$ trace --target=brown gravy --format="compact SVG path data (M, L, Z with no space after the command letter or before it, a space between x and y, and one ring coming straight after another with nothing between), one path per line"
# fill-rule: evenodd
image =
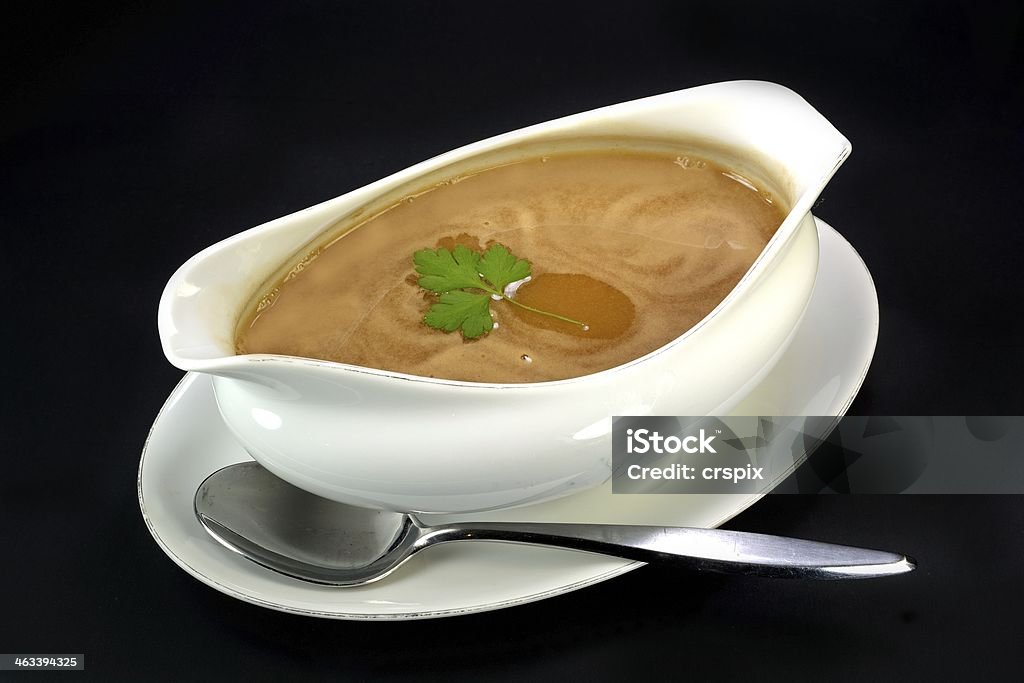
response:
M285 276L264 289L240 322L236 336L237 353L270 353L321 359L423 376L482 382L517 383L565 379L615 367L647 354L684 333L713 310L745 274L786 215L760 182L752 181L709 159L650 151L606 150L561 153L527 159L452 178L405 198L361 222L299 261ZM517 301L586 322L588 330L496 300L490 307L498 328L477 340L465 342L458 332L448 334L426 327L422 318L436 297L418 287L411 256L421 248L452 247L457 242L480 250L497 241L532 264L533 279L518 290Z

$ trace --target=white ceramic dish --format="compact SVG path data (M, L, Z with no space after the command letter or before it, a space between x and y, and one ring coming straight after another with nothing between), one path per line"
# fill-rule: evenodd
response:
M763 378L785 349L810 297L817 269L817 233L809 211L819 193L850 151L849 142L801 97L780 85L740 81L704 86L615 105L515 131L452 151L332 200L234 236L195 255L171 277L160 303L159 328L165 355L178 368L211 374L220 412L231 431L259 463L295 485L325 497L362 506L428 513L480 511L536 502L598 486L610 476L609 449L612 415L702 415L726 413ZM433 379L338 363L266 354L234 355L234 332L238 319L263 282L283 264L308 252L316 239L350 216L368 214L440 179L558 145L601 146L610 138L654 138L677 145L731 150L742 173L744 160L768 174L792 210L739 283L707 317L675 340L636 360L601 372L565 380L524 384L492 384ZM484 434L488 445L487 458L477 457Z
M335 589L307 584L275 574L223 549L204 532L192 513L194 490L208 474L225 465L249 459L217 414L210 377L191 373L174 390L155 421L142 454L138 480L140 504L145 521L160 547L183 569L202 582L241 600L281 611L341 619L394 620L447 616L502 608L557 595L602 581L642 565L638 563L574 552L494 543L465 543L434 547L385 580L361 588ZM819 220L821 271L805 317L786 353L759 385L735 407L734 414L763 415L843 415L862 384L873 354L878 330L878 304L870 275L851 245ZM552 502L459 518L717 526L753 503L757 497L740 496L612 495L607 485Z

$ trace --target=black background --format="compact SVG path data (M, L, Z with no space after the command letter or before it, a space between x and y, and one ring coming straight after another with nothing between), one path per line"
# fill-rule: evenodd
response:
M1022 336L1024 173L1024 47L1021 3L944 2L718 3L413 3L378 6L301 2L255 5L49 4L5 5L0 140L3 277L3 448L0 479L0 652L86 652L90 680L257 678L516 680L656 676L919 680L1020 676L1024 638L1024 508L1019 497L770 497L729 523L736 528L895 549L917 555L921 569L905 577L865 582L809 583L701 576L650 566L586 590L504 611L426 622L349 624L281 614L237 601L200 584L171 563L153 542L139 514L135 485L139 453L150 423L181 374L161 356L154 317L161 288L174 269L194 252L235 232L330 198L451 148L515 128L611 103L721 80L752 78L781 82L804 96L853 141L854 153L829 186L817 212L853 242L873 272L881 303L881 334L874 363L853 412L863 414L1015 414L1024 412Z

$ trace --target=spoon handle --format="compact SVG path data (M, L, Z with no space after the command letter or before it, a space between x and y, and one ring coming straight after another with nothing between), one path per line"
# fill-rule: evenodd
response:
M916 565L913 559L901 554L785 537L727 530L653 526L526 523L466 523L426 529L421 541L425 544L463 540L484 540L560 547L642 561L673 561L701 571L785 578L844 579L886 576L912 571Z

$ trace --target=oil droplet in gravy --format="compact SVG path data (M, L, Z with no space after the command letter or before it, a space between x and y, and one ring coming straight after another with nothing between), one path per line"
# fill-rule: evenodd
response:
M613 339L626 333L632 325L635 315L635 306L624 293L607 283L584 274L542 273L518 289L515 298L518 302L534 308L558 314L585 323L583 327L517 307L511 307L510 312L527 324L534 327L592 339Z

